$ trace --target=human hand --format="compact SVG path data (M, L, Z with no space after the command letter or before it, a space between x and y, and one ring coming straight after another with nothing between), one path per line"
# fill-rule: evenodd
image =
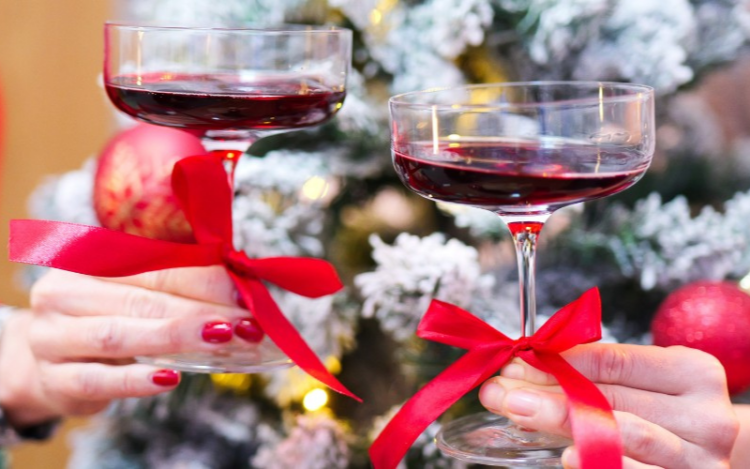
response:
M589 344L578 346L564 353L563 357L575 368L597 385L612 406L620 430L625 456L624 467L628 469L655 467L687 469L728 468L731 452L739 430L739 424L728 396L724 369L716 358L697 350L680 346L667 348L624 344ZM501 375L488 380L480 389L480 400L488 410L505 416L525 427L570 437L571 433L566 396L552 375L540 371L516 358L502 370ZM580 463L574 446L563 453L563 463L565 468L578 468Z
M128 277L105 279L52 270L35 284L31 293L31 309L15 313L5 326L0 344L0 403L11 423L20 428L61 416L90 414L103 410L112 399L149 396L172 390L180 381L180 373L133 362L135 356L218 350L236 337L258 342L262 335L247 311L237 306L235 287L222 267L204 267L165 270Z

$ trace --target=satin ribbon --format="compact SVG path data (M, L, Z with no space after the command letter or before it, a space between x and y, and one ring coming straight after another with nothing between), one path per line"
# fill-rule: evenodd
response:
M231 206L233 196L220 160L210 154L184 158L176 164L172 176L172 188L193 229L197 244L185 244L146 238L97 227L41 220L11 220L9 251L11 261L56 268L94 276L116 277L175 267L223 265L234 282L241 296L264 332L292 361L310 375L334 390L361 401L330 373L281 311L263 282L269 282L299 295L315 298L334 293L343 287L332 265L321 259L286 257L251 259L243 252L235 250L233 246Z
M447 303L434 300L419 325L417 335L421 338L469 350L464 355L421 389L400 409L371 446L370 457L376 469L395 468L421 433L456 401L496 373L512 358L518 356L531 365L555 376L568 398L572 431L583 469L621 468L623 455L620 437L611 407L597 387L565 361L559 354L575 345L597 341L601 338L601 311L598 290L594 288L586 292L577 300L558 311L532 336L513 340L466 311Z

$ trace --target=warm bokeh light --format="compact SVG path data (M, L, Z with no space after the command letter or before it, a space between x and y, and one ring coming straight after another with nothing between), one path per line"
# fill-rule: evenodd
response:
M327 180L319 176L313 176L305 182L301 190L302 196L311 201L317 201L325 198L329 191L330 185Z
M214 385L220 388L231 390L237 393L242 393L247 392L250 388L252 380L250 374L228 373L223 374L211 374L211 380Z
M750 293L750 274L748 274L741 279L739 283L740 288Z
M319 388L310 390L304 397L303 400L303 407L308 411L313 412L321 409L327 404L328 400L328 395L326 391Z

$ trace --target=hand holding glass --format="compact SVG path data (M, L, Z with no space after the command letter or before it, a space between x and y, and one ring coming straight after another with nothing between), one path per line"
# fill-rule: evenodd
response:
M534 273L536 244L545 221L558 208L615 194L635 184L648 169L654 150L654 123L653 90L647 86L596 82L532 82L468 86L402 94L390 99L393 163L404 184L426 198L482 208L497 213L508 226L516 246L520 289L521 331L524 336L534 335L536 314ZM436 440L443 453L468 462L519 467L557 466L562 450L571 443L567 440L517 427L506 419L490 413L460 418L444 426Z
M346 83L351 61L351 31L341 28L322 26L284 25L277 28L209 28L167 27L107 24L105 28L105 48L104 82L108 96L120 110L144 122L186 130L201 137L206 148L224 163L231 187L236 162L252 143L264 135L324 123L342 107L346 92ZM266 337L257 346L228 347L219 354L199 353L161 357L139 357L140 361L187 371L218 372L253 372L291 365L290 360Z

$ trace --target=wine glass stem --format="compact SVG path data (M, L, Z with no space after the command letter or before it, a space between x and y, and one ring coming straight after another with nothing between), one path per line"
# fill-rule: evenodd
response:
M227 174L230 191L234 192L234 172L237 164L242 154L246 152L252 144L257 138L256 133L246 132L235 138L211 138L208 134L202 139L203 145L210 154L218 158L221 162Z
M531 217L532 219L501 216L506 223L512 235L515 244L519 277L521 321L520 329L523 337L532 336L536 330L535 264L536 245L541 231L548 215Z
M231 191L234 191L234 173L238 161L242 153L234 150L211 150L210 154L218 158L221 162L227 174L228 182Z

